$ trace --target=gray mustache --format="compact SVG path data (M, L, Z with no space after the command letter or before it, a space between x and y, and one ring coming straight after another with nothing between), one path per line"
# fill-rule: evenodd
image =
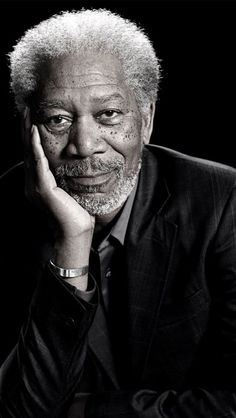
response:
M60 165L56 167L55 172L55 176L58 177L71 176L73 177L87 175L99 175L107 173L114 170L120 171L124 166L124 160L117 160L119 159L108 161L103 161L98 158L95 159L83 160L72 163L65 163Z

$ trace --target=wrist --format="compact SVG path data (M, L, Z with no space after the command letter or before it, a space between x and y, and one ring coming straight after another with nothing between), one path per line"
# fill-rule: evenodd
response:
M88 274L88 265L87 265L80 267L67 268L61 267L57 265L51 260L50 259L49 263L51 267L56 273L58 275L64 279L67 280L71 278L80 277L84 276Z
M90 217L90 221L87 225L83 222L83 227L72 224L69 228L68 226L63 228L63 227L58 228L57 233L59 238L64 241L65 239L66 241L73 240L71 241L77 240L81 240L91 242L94 230L95 224L95 220Z
M88 265L86 265L82 267L65 268L56 264L55 264L54 260L50 260L49 263L49 267L52 272L58 277L64 280L68 283L74 286L78 289L82 291L86 291L87 290L88 282Z
M54 254L53 261L56 265L61 266L66 269L76 268L80 268L89 264L89 259L91 247L91 241L86 240L81 238L82 239L75 239L67 238L65 239L56 241L54 247L55 249Z

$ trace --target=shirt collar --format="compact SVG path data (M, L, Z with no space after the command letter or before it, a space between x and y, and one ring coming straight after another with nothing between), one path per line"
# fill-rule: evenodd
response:
M112 237L117 241L123 246L128 225L131 212L133 205L136 192L137 188L138 180L126 201L116 222L109 233L105 238L100 244L98 250L101 250L107 243L110 237Z

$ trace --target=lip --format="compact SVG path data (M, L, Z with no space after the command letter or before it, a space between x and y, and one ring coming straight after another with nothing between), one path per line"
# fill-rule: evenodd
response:
M68 176L66 179L68 185L71 189L78 190L81 186L85 187L94 186L102 186L106 184L110 180L111 176L111 172L95 176L75 176L77 177Z

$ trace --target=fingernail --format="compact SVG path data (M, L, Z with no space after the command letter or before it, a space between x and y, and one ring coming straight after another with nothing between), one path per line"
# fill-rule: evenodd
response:
M24 110L24 111L23 115L25 120L27 117L28 112L28 108L27 106Z

